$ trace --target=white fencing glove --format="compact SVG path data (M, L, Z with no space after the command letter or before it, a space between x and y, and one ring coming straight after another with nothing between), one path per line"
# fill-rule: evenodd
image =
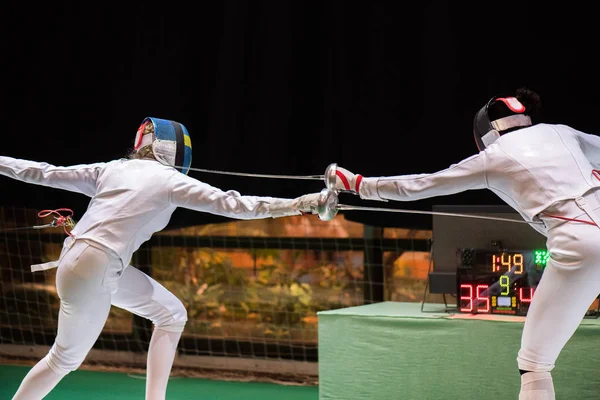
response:
M294 199L277 199L270 203L269 209L272 218L282 217L296 215L317 214L317 209L320 193L313 193L301 196Z
M344 168L337 166L336 173L335 190L340 191L346 192L350 192L358 195L363 176L359 174L355 174L351 172Z

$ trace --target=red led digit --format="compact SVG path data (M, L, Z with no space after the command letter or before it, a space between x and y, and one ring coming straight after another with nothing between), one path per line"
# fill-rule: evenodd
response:
M471 312L473 309L473 286L468 284L461 284L460 287L460 301L461 307L460 311L463 312ZM463 303L464 299L468 301L468 307L463 307L464 301ZM463 296L464 290L462 289L466 289L468 292L468 296L464 295Z
M520 288L519 291L519 301L522 303L530 303L532 300L534 293L534 288L528 287L530 288ZM524 294L524 289L529 289L529 297L524 297L523 292Z
M490 301L489 296L483 296L482 297L481 292L486 290L488 287L488 285L477 285L476 290L476 297L478 301L477 306L477 312L481 312L486 313L490 311ZM481 307L480 306L481 302L485 303L485 305Z

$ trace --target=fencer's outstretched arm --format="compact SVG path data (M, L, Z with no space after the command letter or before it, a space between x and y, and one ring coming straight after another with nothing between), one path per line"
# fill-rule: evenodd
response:
M411 201L439 196L454 194L469 190L486 188L486 180L484 158L480 153L468 158L441 171L435 173L366 178L359 175L355 175L344 169L338 167L338 171L341 170L347 181L360 183L351 183L350 188L358 187L357 193L362 199L379 200ZM343 181L338 187L343 189Z
M235 191L224 191L200 181L177 172L171 181L171 204L189 209L237 219L259 219L273 217L273 218L296 215L307 213L315 214L319 197L318 193L304 195L294 199L242 195Z
M84 194L90 197L94 196L96 191L96 182L99 172L102 170L104 163L77 165L65 167L61 166L56 166L43 162L38 162L3 156L0 156L0 174L23 182L56 188Z

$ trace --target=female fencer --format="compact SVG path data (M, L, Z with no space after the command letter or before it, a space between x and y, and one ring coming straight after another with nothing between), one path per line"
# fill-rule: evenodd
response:
M187 320L187 313L181 301L158 282L129 264L134 252L156 232L164 229L177 207L239 219L257 219L314 213L319 194L308 194L295 199L249 196L243 196L235 191L224 191L187 176L192 160L190 135L184 125L174 121L146 117L138 129L133 149L129 157L108 162L64 167L7 157L0 157L0 174L21 181L85 194L91 198L88 208L65 241L59 260L46 264L46 268L57 266L56 284L60 302L57 335L49 353L28 372L14 396L14 400L42 399L70 372L78 368L96 341L104 326L112 304L153 321L154 327L147 355L146 400L160 400L165 398L167 385L178 343Z
M545 236L550 257L527 314L517 359L521 377L520 400L548 400L556 398L551 373L560 352L571 337L600 291L600 173L600 137L582 132L565 125L533 123L541 105L539 96L533 91L523 88L517 91L514 97L493 97L477 113L474 120L474 137L480 152L439 172L423 174L366 178L338 166L335 190L356 193L363 199L409 201L453 194L473 189L489 189L517 211L533 227Z

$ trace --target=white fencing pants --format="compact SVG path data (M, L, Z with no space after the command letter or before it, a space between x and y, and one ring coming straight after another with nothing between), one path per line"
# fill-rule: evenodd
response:
M47 356L38 363L23 381L13 399L41 399L69 372L75 370L80 366L98 338L106 322L111 304L151 320L155 326L148 356L148 376L155 376L154 382L159 381L159 388L153 391L160 394L148 398L163 398L177 343L187 320L187 313L182 303L169 291L153 279L130 265L123 270L120 260L109 252L94 244L79 240L62 256L57 272L56 280L57 290L61 301L58 319L58 329L55 342Z
M535 290L531 305L528 311L521 340L521 346L517 359L519 369L541 373L550 372L563 348L575 332L589 308L600 292L600 227L579 222L557 223L555 219L556 226L549 229L548 233L547 246L550 256L540 282ZM576 206L576 202L569 202L568 217L587 220L595 219L600 221L600 191L584 196L594 206L587 209L593 219ZM545 397L528 397L522 392L522 398L548 399L553 398L553 392ZM547 223L552 224L552 220L548 218ZM551 379L548 373L546 379Z

